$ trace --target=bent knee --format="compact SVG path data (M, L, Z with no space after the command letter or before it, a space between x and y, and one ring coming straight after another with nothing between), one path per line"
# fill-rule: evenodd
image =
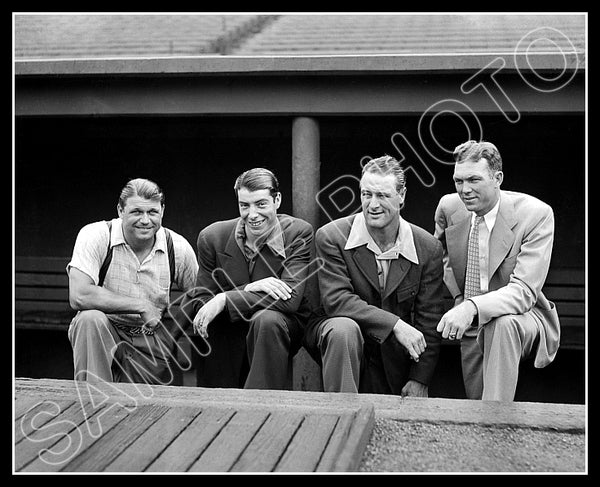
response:
M325 324L324 328L324 333L328 341L332 340L339 341L347 341L361 342L363 341L362 334L360 327L357 322L350 318L344 317L336 317L328 320Z
M80 328L84 328L87 330L94 328L105 327L110 323L107 316L104 312L97 310L85 310L79 312L76 316L73 321L73 326Z
M250 320L251 326L255 327L266 328L287 328L286 323L286 316L282 313L278 311L265 309L255 312L252 316Z
M492 320L486 325L486 329L489 326L495 337L501 336L519 338L521 335L521 328L519 319L523 317L517 315L503 315Z

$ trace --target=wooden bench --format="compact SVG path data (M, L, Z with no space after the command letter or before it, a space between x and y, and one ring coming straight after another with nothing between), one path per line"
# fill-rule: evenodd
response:
M556 305L560 319L561 327L561 349L581 350L585 349L585 270L580 268L554 268L549 271L543 290L544 295ZM448 292L445 296L445 307L448 311L454 303ZM443 345L458 345L458 341L443 340Z

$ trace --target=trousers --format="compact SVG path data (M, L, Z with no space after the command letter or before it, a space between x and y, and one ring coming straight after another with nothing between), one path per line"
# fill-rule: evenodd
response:
M86 310L78 312L71 322L68 331L68 337L73 348L74 379L89 382L126 382L169 385L175 377L171 366L174 362L172 340L165 328L161 326L153 335L132 335L112 323L107 314L97 310Z
M249 321L240 321L232 322L219 315L207 328L210 351L208 355L196 358L197 386L208 387L291 390L293 380L292 371L293 357L300 347L303 330L296 318L274 310L261 310L253 314Z
M506 401L513 401L517 385L520 360L528 356L534 348L539 336L538 326L535 315L531 311L520 315L505 315L494 319L489 322L467 331L461 340L461 360L463 379L467 399L476 399Z

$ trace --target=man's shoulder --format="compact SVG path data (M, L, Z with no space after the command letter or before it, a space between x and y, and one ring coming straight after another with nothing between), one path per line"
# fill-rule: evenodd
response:
M502 192L502 198L505 198L509 200L517 211L523 212L552 211L551 206L540 199L532 195L520 192L504 190Z
M83 237L89 239L98 239L105 240L109 233L109 228L108 224L111 220L102 220L85 224L80 230L79 233L80 238ZM111 221L113 222L118 221L117 219Z
M412 223L408 222L412 231L415 243L421 243L429 245L436 246L439 244L439 240L432 234L422 227Z
M163 228L165 232L165 235L170 235L175 249L191 247L191 245L187 238L170 228L164 227Z
M464 209L464 204L460 198L459 194L455 192L453 193L449 193L442 196L439 201L438 206L440 208L447 212L451 212L455 211L459 209Z
M299 232L311 231L312 233L313 228L311 224L303 219L286 214L282 213L278 213L277 217L283 231L301 231Z
M331 221L325 224L318 229L316 233L317 236L321 237L325 236L342 239L346 239L348 236L352 227L356 214L355 214L339 218Z
M208 236L228 234L232 232L236 227L239 218L240 217L228 220L222 220L211 223L203 228L200 232L200 234Z

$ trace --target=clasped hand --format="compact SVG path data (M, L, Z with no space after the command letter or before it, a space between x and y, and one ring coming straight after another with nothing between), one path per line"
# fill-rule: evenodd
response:
M143 311L139 313L143 323L141 328L141 332L146 335L150 335L154 334L155 330L162 324L161 320L162 316L160 311L153 305L149 302L143 302Z

